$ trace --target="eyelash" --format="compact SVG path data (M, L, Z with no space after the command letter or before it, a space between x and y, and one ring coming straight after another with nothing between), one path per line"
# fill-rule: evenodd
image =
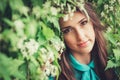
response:
M86 25L88 22L88 20L85 20L81 22L80 25Z
M66 34L70 32L71 30L72 32L72 28L69 28L62 30L63 34Z

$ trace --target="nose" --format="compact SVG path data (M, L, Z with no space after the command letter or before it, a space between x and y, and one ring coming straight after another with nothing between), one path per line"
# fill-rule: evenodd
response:
M85 33L83 29L77 28L76 31L76 39L79 41L83 41L85 38Z

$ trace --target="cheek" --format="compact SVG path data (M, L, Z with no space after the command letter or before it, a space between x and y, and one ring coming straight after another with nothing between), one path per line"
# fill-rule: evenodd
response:
M70 36L64 36L64 41L69 48L69 45L72 45L74 41L72 37Z
M95 32L92 26L90 28L89 26L89 31L87 31L87 36L89 36L89 38L94 39L95 39Z
M92 31L90 32L92 33L88 33L92 35L89 36L92 41L94 42L95 40L95 34L94 30Z
M89 24L89 28L87 32L88 32L89 36L94 39L95 37L95 32L94 27L91 21Z
M95 32L93 28L92 29L91 34L93 35L91 35L94 39L95 37Z

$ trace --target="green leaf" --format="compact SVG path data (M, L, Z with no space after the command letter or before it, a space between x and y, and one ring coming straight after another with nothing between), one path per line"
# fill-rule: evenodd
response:
M55 35L52 29L50 29L47 25L42 22L41 21L42 30L43 34L47 40L48 40L55 36Z
M25 33L27 36L28 37L36 38L34 37L36 37L37 29L37 22L33 20L30 20L29 23L28 22L25 28Z
M15 50L17 49L16 45L18 41L18 36L15 34L17 33L15 33L10 29L6 29L2 34L2 39L9 42L10 41L11 48Z
M23 6L25 5L23 4L22 0L9 0L10 6L12 10L18 10Z
M107 64L107 66L105 70L109 69L110 68L116 67L116 65L113 61L109 60Z
M44 0L31 0L31 1L33 5L34 6L39 5L41 8Z
M14 23L10 20L6 18L4 18L3 21L8 24L8 25L12 27L13 25L14 27Z
M52 27L55 27L59 32L60 34L60 27L58 22L58 18L57 18L53 16L48 16L47 19L49 22L53 23L54 26Z
M107 39L114 45L116 45L116 41L114 37L113 38L114 34L109 32L106 34Z
M37 71L37 67L39 66L34 66L36 65L32 62L29 62L29 66L31 74L34 75L35 75Z
M19 67L19 71L20 69L22 76L23 74L25 78L27 75L28 70L27 67L28 66L27 62L25 62Z
M42 30L40 30L37 35L37 38L39 39L37 39L41 46L42 45L47 41L45 38L45 37L41 31Z
M99 5L101 5L103 2L103 0L98 0L97 3Z
M1 52L0 54L0 77L2 77L6 80L7 78L9 80L11 76L14 76L15 78L24 79L24 77L20 72L18 69L19 67L23 62L23 61L15 59L9 58L3 54Z
M116 49L113 49L114 54L116 61L120 60L120 50Z
M13 34L12 30L10 29L5 29L7 30L3 31L1 38L6 41L10 41L10 35ZM8 36L8 34L9 34L9 35Z
M1 11L3 15L4 14L7 3L7 0L0 0L0 13Z

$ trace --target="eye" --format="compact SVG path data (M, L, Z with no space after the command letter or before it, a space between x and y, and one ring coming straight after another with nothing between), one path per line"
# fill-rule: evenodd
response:
M86 25L88 22L88 20L85 20L80 23L82 25Z
M72 28L66 28L68 29L64 29L62 30L63 34L66 34L72 31Z

